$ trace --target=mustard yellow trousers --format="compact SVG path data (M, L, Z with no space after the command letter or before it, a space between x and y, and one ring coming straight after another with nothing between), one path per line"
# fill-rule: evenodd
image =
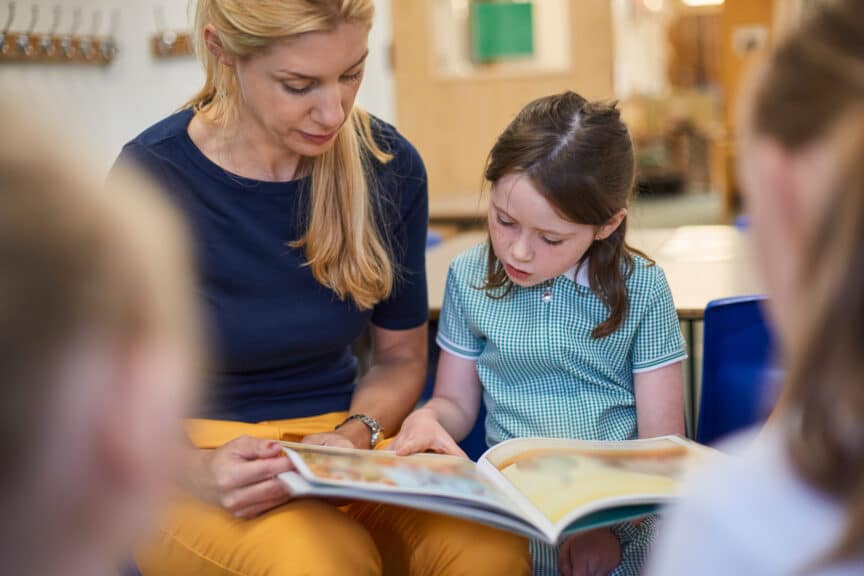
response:
M529 575L531 566L527 540L486 526L435 514L373 503L357 503L341 508L316 500L301 500L290 502L251 520L240 520L222 509L185 495L173 505L155 540L136 554L136 562L143 575L201 576L390 575L422 576L441 575ZM241 435L278 440L296 441L306 435L331 430L346 417L344 413L333 413L314 417L254 424L208 420L191 420L187 427L190 437L198 448L215 448Z

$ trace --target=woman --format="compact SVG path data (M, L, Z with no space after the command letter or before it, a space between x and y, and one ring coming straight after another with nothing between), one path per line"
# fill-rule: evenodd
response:
M291 468L272 439L285 439L342 447L373 448L384 435L393 435L418 398L425 377L427 302L424 255L427 217L426 175L419 154L395 129L353 106L362 77L373 13L372 0L198 0L196 23L198 49L206 74L206 85L186 108L147 130L125 147L120 160L138 163L159 179L190 218L198 240L202 272L201 290L212 314L219 365L205 419L190 423L190 435L198 449L187 462L192 497L179 504L159 543L138 558L144 573L369 574L384 573L521 573L528 569L526 541L473 524L380 506L358 505L342 510L320 501L293 502L287 488L274 476ZM372 337L371 369L355 387L356 363L349 346L368 326Z
M781 411L763 433L736 458L719 462L694 480L689 497L670 518L653 564L653 574L864 574L864 356L864 146L864 1L845 0L828 4L778 47L760 75L746 106L739 157L741 178L752 217L756 251L770 296L770 309L789 372Z

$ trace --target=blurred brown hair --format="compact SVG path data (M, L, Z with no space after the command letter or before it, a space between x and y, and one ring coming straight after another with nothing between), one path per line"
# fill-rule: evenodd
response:
M775 49L755 92L751 115L754 132L774 140L790 151L798 151L812 145L830 146L836 168L832 181L812 193L824 193L829 196L811 237L807 238L801 290L802 321L788 338L789 377L784 399L795 424L788 442L792 460L803 477L811 484L839 499L848 511L848 528L832 559L841 560L864 555L864 165L864 0L846 0L826 4Z
M499 137L488 158L485 177L493 185L507 174L524 173L559 214L568 221L600 227L605 224L622 208L627 208L634 189L635 163L633 147L629 132L615 104L591 102L572 91L535 99L526 105ZM609 317L592 330L593 338L603 338L615 332L626 318L629 303L626 282L634 267L633 254L645 255L628 246L625 241L627 217L607 239L594 241L585 256L591 288L609 309ZM483 287L491 296L504 297L513 286L503 267L494 254L490 244L486 283Z
M33 534L46 534L47 527L32 524L47 520L29 517L40 494L34 493L41 450L50 442L63 444L64 438L52 437L51 415L69 393L60 389L70 384L63 371L75 349L92 338L107 343L118 356L156 337L176 342L194 355L198 353L199 327L191 261L185 229L169 203L137 175L120 170L107 186L101 177L80 167L83 159L59 151L56 139L42 134L11 105L3 103L0 118L6 137L0 139L0 439L0 499L6 520L0 524L0 537L4 542L4 562L33 562L36 556L50 553L50 546L41 551L27 549L28 544L41 548ZM191 358L190 366L200 365L201 358Z

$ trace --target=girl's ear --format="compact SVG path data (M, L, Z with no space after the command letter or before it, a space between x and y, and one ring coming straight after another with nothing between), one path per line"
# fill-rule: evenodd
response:
M227 50L224 46L216 28L211 24L207 24L204 29L204 43L210 53L221 63L229 67L233 67L236 60L235 56Z
M604 240L614 233L622 223L628 212L626 208L622 208L617 212L603 225L599 228L595 234L595 240Z

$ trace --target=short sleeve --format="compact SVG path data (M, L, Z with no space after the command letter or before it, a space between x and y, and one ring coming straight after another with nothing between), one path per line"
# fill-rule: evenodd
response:
M109 173L109 181L117 170L129 168L140 171L155 179L159 177L161 172L160 168L155 164L142 146L133 142L125 145L116 159Z
M408 142L402 140L404 158L393 159L399 163L398 171L391 186L396 186L401 205L399 222L391 223L393 236L393 249L397 271L392 295L375 307L371 321L378 327L393 330L407 330L421 325L428 320L428 296L425 255L428 224L428 195L426 171L419 154Z
M651 371L687 358L686 347L675 308L671 292L664 274L659 267L651 267L656 274L646 310L636 330L632 359L634 373Z
M444 297L438 325L437 343L441 348L454 355L467 359L474 360L478 358L483 350L484 340L472 328L467 313L460 296L460 281L455 268L455 264L451 264L446 283Z

